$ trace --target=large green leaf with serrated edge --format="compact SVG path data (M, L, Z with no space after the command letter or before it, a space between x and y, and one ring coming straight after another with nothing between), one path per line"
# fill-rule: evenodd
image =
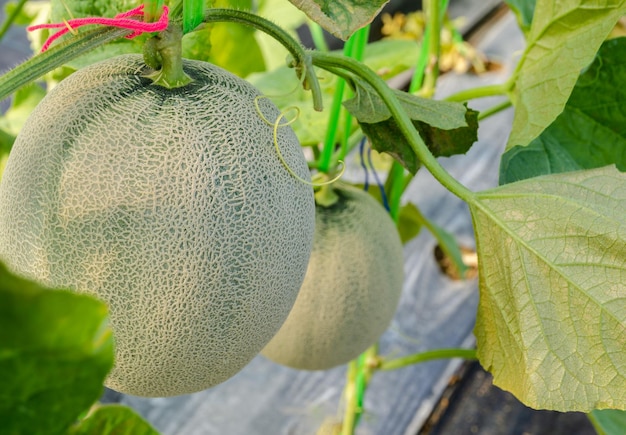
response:
M470 203L477 243L479 271L480 300L475 330L480 363L494 375L494 384L511 392L529 407L565 411L586 411L607 408L626 409L626 266L626 175L612 167L543 176L510 184L475 194Z
M398 100L433 155L438 157L465 153L477 139L478 124L477 119L478 112L468 108L463 104L422 98L397 90L393 90ZM365 82L355 77L352 82L355 89L355 97L344 102L346 109L357 119L364 134L370 139L373 148L380 152L385 152L393 156L408 170L415 174L420 164L417 157L386 106L378 94Z
M2 384L0 391L0 432L7 434L50 435L62 433L102 394L104 380L113 363L113 348L112 333L108 326L106 305L94 298L67 291L47 289L9 273L0 263L0 377Z
M99 406L86 418L71 428L68 435L158 435L157 431L130 408L119 405L106 405Z
M525 146L555 120L562 111L576 82L581 69L590 63L598 49L620 17L626 12L626 0L539 0L536 5L534 17L527 39L527 45L516 74L515 84L511 97L515 107L515 115L507 149L517 145Z
M304 12L315 22L340 39L347 40L353 32L370 23L382 8L389 0L289 0L291 3Z
M503 153L500 169L500 185L535 176L584 169L589 169L614 164L622 171L626 170L626 113L621 108L626 98L626 89L623 85L626 81L626 38L616 38L603 43L593 63L581 74L563 111L552 124L527 146L516 146Z

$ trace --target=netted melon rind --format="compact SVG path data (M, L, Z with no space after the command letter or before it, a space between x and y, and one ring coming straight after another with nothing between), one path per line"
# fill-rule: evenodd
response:
M404 274L403 248L394 224L385 210L368 194L355 188L344 185L335 189L340 201L330 207L316 206L316 225L313 251L303 284L293 309L282 328L263 350L262 354L277 363L297 369L324 370L349 362L378 340L393 318L402 290Z
M96 296L108 302L116 346L116 364L105 385L122 392L142 396L168 396L196 392L226 380L247 364L273 336L287 316L302 282L312 247L314 223L314 202L311 188L289 174L274 150L272 127L263 122L253 105L257 89L226 71L203 62L185 61L185 71L195 80L191 85L170 90L156 86L141 76L145 69L141 56L129 55L114 58L78 71L55 87L35 110L16 141L0 184L0 256L14 271L53 287L67 287ZM296 136L290 128L280 127L278 141L288 166L306 180L310 175ZM280 114L272 103L263 98L259 104L266 118L274 121Z

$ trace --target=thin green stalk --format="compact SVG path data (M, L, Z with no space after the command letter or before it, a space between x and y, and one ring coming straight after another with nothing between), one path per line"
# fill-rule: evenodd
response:
M308 20L307 24L312 37L313 42L317 50L326 52L330 50L324 36L323 30L321 26L312 20Z
M344 78L338 78L333 100L329 114L326 132L322 154L319 164L319 170L323 172L328 172L331 168L331 161L336 142L338 128L342 110L342 103L344 98L345 86L346 84ZM353 34L348 40L344 46L343 52L346 57L351 57L356 38Z
M27 0L20 0L17 4L12 12L2 24L0 28L0 41L2 40L9 29L21 11L23 7Z
M358 365L358 360L353 360L348 364L347 381L343 396L345 408L344 411L344 416L341 429L341 435L353 435L356 424L356 416L358 412L356 396L356 380L359 368Z
M349 135L347 142L347 146L345 150L341 149L337 150L333 155L331 165L337 165L339 160L344 160L345 156L351 152L355 147L359 145L363 137L363 133L359 130L356 130Z
M440 11L440 0L427 0L426 5L426 13L428 22L427 26L428 36L428 50L427 63L424 78L424 84L421 90L421 94L428 99L434 95L436 82L439 74L439 66L438 68L440 49L441 22Z
M466 202L473 202L474 194L450 175L439 163L429 150L414 127L411 120L401 106L393 92L383 80L374 72L357 61L330 53L312 52L312 60L314 64L322 68L340 68L358 76L368 82L380 96L387 106L402 133L421 162L441 184L454 194Z
M509 92L510 88L508 82L504 84L488 85L465 90L456 93L445 98L446 101L459 102L465 102L474 99L496 96L505 95Z
M368 25L358 30L355 34L356 41L353 47L352 58L361 61L363 60L364 52L368 42L370 26Z
M299 73L304 73L305 77L304 85L312 90L313 104L315 110L319 111L323 110L322 94L318 80L311 62L311 56L298 41L294 39L291 35L279 26L250 12L233 9L212 8L205 10L203 20L205 23L226 21L239 23L247 25L270 35L284 46L289 52L295 60L295 66Z
M441 349L428 351L399 358L385 361L384 359L380 364L379 370L393 370L428 361L440 359L460 358L467 359L477 359L476 350L472 349L448 348L446 349Z
M359 30L355 34L355 42L351 49L351 51L348 56L359 61L362 61L367 43L369 35L370 26L369 25ZM353 117L349 112L342 107L343 117L343 136L340 142L340 151L337 160L344 160L349 150L349 141L351 133ZM344 92L344 97L351 97L352 93L350 89L346 89Z
M397 223L399 218L399 214L402 194L403 194L406 184L404 175L405 169L398 161L394 160L388 176L390 177L389 192L389 204L390 210L389 212L393 220Z
M512 106L512 102L508 99L498 104L479 113L478 117L478 121L480 121L504 110Z
M418 57L413 76L410 83L409 89L409 93L415 93L421 89L424 81L424 76L428 65L428 61L431 56L431 51L433 48L430 43L431 39L430 35L434 30L431 20L429 20L426 25L420 48ZM449 1L447 0L441 0L441 6L439 12L439 18L436 24L438 38L440 38L441 26ZM437 60L439 56L439 49L437 49ZM438 59L437 61L437 68L438 66Z
M422 86L424 77L425 70L427 65L428 56L429 38L429 33L425 33L424 37L422 39L422 43L420 47L418 58L409 88L409 93L414 93L418 91Z
M350 362L348 366L347 380L343 395L345 408L341 435L353 435L355 429L363 412L363 408L364 394L374 372L378 369L376 364L372 363L378 361L378 344L374 344L369 348L358 358Z
M52 47L44 53L39 54L16 67L7 73L0 77L0 100L4 99L21 87L36 80L45 74L63 65L81 55L90 51L94 48L129 34L131 31L127 29L113 28L102 28L86 32L82 32L78 35Z

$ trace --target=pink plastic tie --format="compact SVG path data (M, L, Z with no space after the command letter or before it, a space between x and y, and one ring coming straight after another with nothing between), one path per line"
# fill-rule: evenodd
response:
M167 6L163 5L163 12L158 21L149 23L133 19L127 18L137 16L144 17L143 4L129 11L118 14L113 18L97 17L92 17L71 19L62 23L57 23L43 24L27 27L28 31L43 29L61 29L49 37L41 48L41 52L46 51L55 40L76 28L86 25L90 25L97 24L112 27L125 28L134 32L124 37L130 39L147 32L156 32L166 30L169 20L168 16L169 10Z

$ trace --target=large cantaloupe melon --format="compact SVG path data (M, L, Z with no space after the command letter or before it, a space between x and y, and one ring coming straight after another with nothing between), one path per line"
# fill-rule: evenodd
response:
M117 57L78 71L52 90L35 110L16 140L0 185L0 256L15 272L53 287L64 287L94 295L108 302L116 346L116 362L105 385L121 392L142 396L169 396L195 392L224 381L245 366L274 335L289 314L303 279L312 247L315 209L312 188L290 175L277 156L272 128L263 121L254 106L257 89L226 71L203 62L185 61L184 69L194 82L174 90L158 86L142 75L149 72L139 55ZM289 128L279 128L278 141L287 164L301 178L310 176L296 136ZM275 120L280 112L265 98L258 103L266 119Z
M305 279L295 304L285 323L276 335L263 350L262 354L275 362L297 369L318 370L327 369L346 363L364 351L379 338L391 322L401 294L404 275L403 248L394 223L380 204L364 191L342 184L333 190L339 200L328 207L317 205L314 245Z

